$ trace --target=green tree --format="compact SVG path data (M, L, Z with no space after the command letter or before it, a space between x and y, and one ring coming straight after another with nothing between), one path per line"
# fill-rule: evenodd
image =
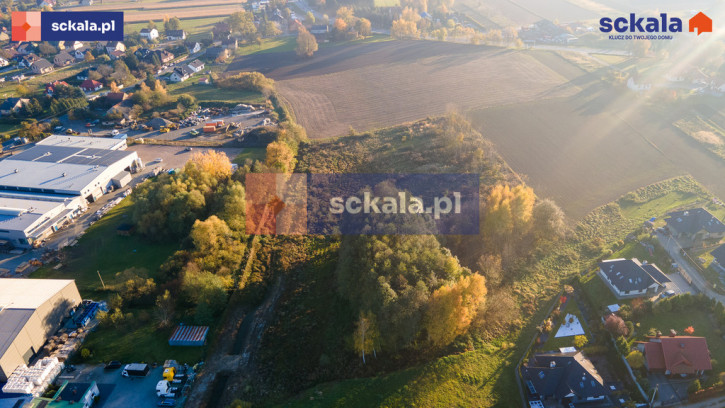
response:
M172 18L164 22L164 29L165 31L174 30L179 30L181 27L181 23L180 19L176 17L172 17Z
M257 33L257 28L254 22L254 17L251 12L239 11L238 12L232 13L226 20L233 32L240 34L246 41L251 41Z
M365 313L361 312L356 323L356 329L354 335L354 346L356 351L360 352L364 365L366 362L366 354L375 353L375 345L378 339L379 334L377 330L376 320L374 315L370 313Z
M311 57L318 49L318 44L314 35L310 33L304 28L300 27L297 38L297 45L295 50L298 56Z
M310 25L316 24L315 23L315 17L311 10L306 13L305 22L305 24Z
M701 383L700 383L699 379L695 379L688 385L687 390L688 394L690 395L694 394L702 389Z
M266 165L272 168L277 169L284 173L293 172L296 161L294 153L286 143L282 142L273 142L268 144L266 150Z
M639 369L643 367L644 365L644 357L642 353L638 350L632 350L626 357L627 360L630 366L634 369Z

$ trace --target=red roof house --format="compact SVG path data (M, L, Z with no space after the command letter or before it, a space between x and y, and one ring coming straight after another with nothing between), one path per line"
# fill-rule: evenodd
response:
M704 371L712 369L710 354L705 337L681 336L671 336L669 337L650 337L648 342L644 343L646 364L649 371L662 371L668 375L702 375Z
M103 86L100 82L94 80L86 79L88 80L84 80L80 86L81 89L86 92L92 92L100 90Z

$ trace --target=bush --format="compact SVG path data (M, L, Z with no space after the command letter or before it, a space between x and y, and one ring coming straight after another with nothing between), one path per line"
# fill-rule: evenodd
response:
M694 394L702 389L699 379L695 379L689 384L687 389L688 395L690 395Z

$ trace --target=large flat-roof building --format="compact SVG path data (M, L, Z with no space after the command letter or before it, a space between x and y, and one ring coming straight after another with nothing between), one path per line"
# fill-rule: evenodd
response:
M24 364L28 364L30 360L42 347L49 337L58 330L63 320L75 306L81 303L81 297L73 280L33 279L0 279L0 382L7 381L8 376L18 367Z
M125 150L126 140L118 139L55 135L47 138L31 148L0 161L0 239L17 247L29 247L49 235L65 222L84 210L89 202L93 202L114 187L122 187L129 182L128 174L143 166L136 152Z

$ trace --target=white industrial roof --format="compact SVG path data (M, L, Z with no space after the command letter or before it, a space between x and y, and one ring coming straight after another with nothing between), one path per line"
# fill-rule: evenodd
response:
M53 146L63 146L81 148L91 148L113 150L126 147L126 141L124 140L102 137L76 136L52 135L36 143L36 145Z
M4 197L0 196L0 229L15 231L24 231L47 217L46 214L61 207L65 207L65 202L44 201Z
M10 160L0 160L0 186L39 189L74 192L80 192L102 173L105 167L98 167L87 165L47 162Z
M57 293L69 285L73 284L74 280L46 279L22 279L0 278L0 308L11 309L36 309L46 302Z

